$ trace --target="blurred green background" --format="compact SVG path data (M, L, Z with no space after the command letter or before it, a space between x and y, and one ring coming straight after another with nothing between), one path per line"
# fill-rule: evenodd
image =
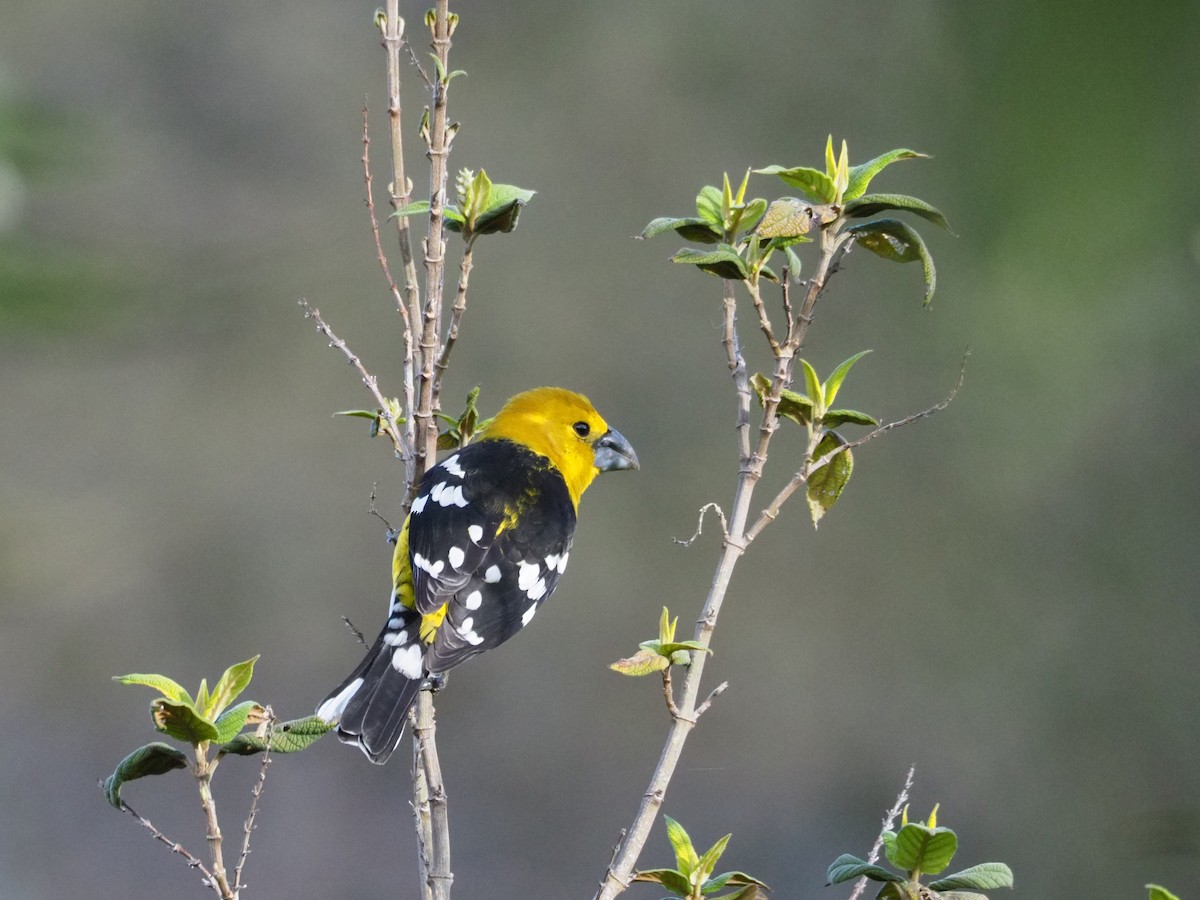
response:
M1138 897L1149 879L1188 895L1200 885L1200 687L1196 461L1200 252L1200 5L1193 3L708 2L490 3L461 2L451 117L464 123L451 161L539 191L514 235L480 242L466 329L446 391L448 407L479 383L485 408L535 383L583 389L639 450L642 472L603 479L588 496L569 573L544 618L512 644L456 672L439 704L442 757L450 792L457 894L490 898L589 897L644 786L666 729L659 690L605 669L651 635L662 604L693 618L717 558L713 531L685 551L702 503L729 503L735 466L731 392L719 341L719 281L665 261L680 242L630 240L653 216L689 213L697 187L753 165L819 163L827 133L848 139L853 163L900 145L935 155L888 169L875 186L922 196L948 213L958 237L923 228L940 270L938 298L922 312L920 272L855 252L823 302L805 354L821 371L868 347L840 399L890 419L940 400L971 346L967 384L950 411L863 448L847 495L815 534L800 503L763 535L736 574L707 675L732 682L691 740L665 806L704 845L732 830L726 863L764 878L780 897L845 896L820 885L839 852L866 852L911 763L918 767L913 809L960 830L962 863L999 859L1014 866L1020 897ZM189 685L259 651L263 655L250 695L287 716L305 715L360 655L338 616L373 632L386 602L390 548L366 508L375 481L385 515L399 507L401 469L359 423L329 413L371 402L351 371L302 318L295 301L307 297L396 393L399 331L372 250L362 198L361 105L370 103L382 186L384 86L372 4L48 2L7 5L0 17L0 673L0 898L205 896L197 879L95 788L125 752L151 738L146 692L109 681L125 671L166 671ZM333 740L271 766L246 897L416 898L406 762L378 769ZM127 788L129 802L198 854L204 845L193 785L176 774ZM256 764L229 761L216 783L227 833L237 833ZM765 490L785 480L796 442L779 440ZM641 862L665 865L670 852L659 828ZM424 98L408 92L409 136ZM761 176L755 194L788 193Z

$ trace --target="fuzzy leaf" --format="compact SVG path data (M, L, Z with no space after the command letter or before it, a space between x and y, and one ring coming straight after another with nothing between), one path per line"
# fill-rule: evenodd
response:
M790 186L798 188L817 203L831 203L835 200L836 194L834 182L830 176L818 170L806 167L787 168L778 165L753 170L760 174L774 174Z
M680 651L691 652L700 652L713 653L711 649L703 646L700 642L693 640L677 641L661 643L658 648L658 654L666 656L672 656Z
M777 416L790 419L801 425L805 425L810 421L813 405L812 400L807 396L785 388L781 393L780 401L777 407ZM756 373L750 380L761 406L770 391L771 381L768 377L760 373Z
M822 419L822 424L829 428L835 428L846 423L867 426L877 426L879 421L868 414L853 410L845 409L834 409L826 412Z
M898 262L920 261L923 268L926 288L924 304L928 305L932 300L936 286L936 270L932 259L920 235L905 223L892 219L882 219L851 227L847 230L854 233L859 244L882 258Z
M1180 900L1177 896L1161 886L1156 884L1149 884L1145 885L1149 892L1149 896L1148 900Z
M756 233L762 238L795 237L807 234L810 230L814 221L812 204L795 198L785 197L773 201L767 208L761 220L755 228Z
M174 701L191 704L192 699L186 690L171 678L157 674L135 674L120 676L114 676L113 680L123 684L144 685L158 691L167 698Z
M937 900L990 900L987 896L980 893L969 891L951 891L937 894ZM925 897L921 897L917 900L925 900Z
M223 744L231 740L248 724L256 724L261 721L266 709L253 701L245 701L226 710L215 720L215 725L218 735L215 742Z
M909 823L901 828L896 834L894 845L888 849L888 859L896 868L906 871L917 869L926 874L935 875L943 871L949 864L957 849L957 838L955 832L945 827L932 827L919 823Z
M861 358L872 351L866 350L856 354L839 364L826 380L823 387L825 405L832 404L843 382L851 367Z
M717 862L724 853L732 834L727 834L721 838L701 856L698 862L695 875L697 880L702 882L707 880L715 868Z
M670 259L674 262L692 264L705 271L723 278L734 280L746 280L749 274L744 261L729 244L720 244L716 249L709 251L701 251L690 248L683 248Z
M827 873L827 884L831 885L840 883L863 876L873 880L882 882L901 881L902 877L883 868L849 854L842 854L830 866Z
M939 226L947 231L952 231L944 215L933 206L918 198L895 194L871 194L846 204L843 212L849 218L863 218L873 216L881 212L892 210L911 212Z
M805 359L800 360L805 375L806 389L808 397L816 407L824 408L825 404L824 392L822 384L813 367Z
M398 209L389 216L389 218L404 217L417 214L428 213L430 206L430 202L426 200L419 200L410 203Z
M743 887L750 886L756 886L769 889L765 883L743 872L737 871L730 871L709 879L702 885L701 892L707 894L727 886Z
M151 703L150 709L155 729L172 737L193 745L217 740L219 734L214 724L199 714L191 703L182 703L159 697Z
M701 189L696 199L696 205L698 214L701 219L723 233L724 229L723 204L723 194L721 190L713 186L706 186Z
M865 163L850 168L848 185L843 196L846 201L857 199L865 193L872 179L887 166L899 160L915 158L929 158L927 154L905 149L895 149Z
M517 225L521 208L531 200L536 191L524 189L511 185L493 183L490 187L486 207L478 214L470 230L472 234L508 233L514 230Z
M685 875L675 869L655 869L638 871L634 874L633 881L659 884L680 897L687 897L691 892L691 884Z
M690 879L698 864L699 859L690 838L685 830L676 820L664 815L663 817L667 832L668 839L675 853L679 871Z
M853 471L853 459L850 450L844 450L826 465L812 473L806 485L806 494L814 527L818 526L821 518L837 502ZM814 460L819 459L845 442L835 431L828 431L822 438L814 453Z
M153 742L137 749L122 760L102 785L108 802L118 809L122 807L121 789L126 782L147 776L164 774L175 769L186 768L188 764L187 758L181 751L162 742Z
M662 233L673 230L686 240L701 243L719 243L723 235L721 230L707 223L705 219L698 217L673 218L666 217L652 220L638 237L642 239L648 239Z
M206 718L213 718L219 715L248 685L252 678L254 664L261 657L257 654L250 659L229 667L213 689L203 712Z
M275 724L269 746L273 753L289 753L298 752L305 749L335 727L314 715L304 718ZM221 747L220 754L249 755L260 753L267 749L267 736L248 732L238 735Z
M992 862L979 864L933 882L927 886L934 890L943 891L959 889L989 889L1013 887L1013 874L1008 864Z
M631 657L622 659L610 664L609 668L621 674L634 677L647 675L667 668L670 664L670 658L652 649L643 649Z
M767 203L765 199L756 198L738 209L734 210L731 216L731 230L738 231L749 227L762 218L767 208Z

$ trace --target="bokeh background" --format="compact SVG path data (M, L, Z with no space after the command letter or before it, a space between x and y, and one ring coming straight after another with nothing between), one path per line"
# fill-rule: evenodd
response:
M767 880L781 897L846 896L823 885L826 866L841 851L866 852L911 763L918 769L913 804L960 831L960 862L1009 861L1022 897L1138 897L1149 879L1188 895L1200 886L1200 633L1196 398L1200 263L1200 6L1194 3L690 2L461 2L451 113L463 126L451 161L539 191L514 235L480 242L466 328L446 390L448 406L480 383L486 408L525 386L555 382L583 389L639 449L642 472L603 479L587 498L570 570L548 613L511 645L455 673L439 704L442 757L450 792L457 894L490 898L589 897L653 767L666 725L658 688L605 669L650 636L663 603L689 621L698 609L718 552L713 530L684 550L702 503L729 503L735 466L731 392L719 342L718 280L666 262L679 241L630 239L653 216L689 213L697 187L753 165L819 163L827 134L848 138L853 162L902 145L936 157L891 167L875 185L924 197L948 213L957 237L922 228L939 265L939 296L922 312L920 271L855 252L823 302L805 354L821 371L868 347L842 396L847 404L893 419L943 398L971 346L966 386L950 411L863 448L847 495L816 532L795 502L738 569L707 675L732 684L694 734L665 805L704 844L733 831L727 862ZM366 506L375 481L385 515L399 507L401 469L360 422L329 413L371 403L351 371L302 318L295 301L308 297L395 393L400 339L369 239L360 164L362 103L370 104L379 177L385 161L383 63L368 4L45 0L0 11L0 681L0 898L204 897L197 879L132 821L107 807L95 785L127 751L151 738L144 691L109 681L124 671L167 671L191 687L237 660L263 654L250 695L289 717L306 714L360 654L339 616L373 632L385 605L390 549ZM405 761L380 769L332 740L271 766L246 897L416 898ZM193 785L177 774L127 787L129 802L198 854L204 844ZM227 834L236 834L257 765L228 761L216 783ZM797 444L779 440L765 488L786 479ZM408 135L424 103L409 70ZM641 862L670 861L660 829ZM768 197L789 191L761 176L751 190Z

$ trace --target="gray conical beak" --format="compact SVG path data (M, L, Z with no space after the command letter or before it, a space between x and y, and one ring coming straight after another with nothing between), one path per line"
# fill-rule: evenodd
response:
M626 438L614 429L610 429L593 444L595 466L600 471L607 471L631 469L639 469L639 463L636 453Z

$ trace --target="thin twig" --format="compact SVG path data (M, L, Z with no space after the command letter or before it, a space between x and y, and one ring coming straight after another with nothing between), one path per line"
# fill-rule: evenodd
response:
M345 625L351 632L359 643L365 646L369 646L362 631L359 630L351 621L347 616L341 616L342 620Z
M828 465L840 454L859 447L872 440L898 428L915 423L946 409L955 399L964 382L966 365L970 352L969 348L964 354L956 383L947 396L937 403L919 412L877 427L859 438L840 445L798 470L766 507L746 533L746 543L752 542L764 528L778 517L782 505L802 486L807 483L814 473ZM810 447L807 457L811 457L812 451Z
M149 830L154 839L167 846L172 854L177 854L183 857L188 867L201 873L204 884L219 893L215 878L202 861L190 853L180 844L170 839L146 818L138 813L122 800L121 808L132 816L144 827Z
M388 426L386 430L393 442L397 454L405 459L411 458L412 454L394 416L389 407L389 403L380 390L376 378L368 372L361 360L349 347L346 343L333 332L322 318L318 309L309 306L306 300L299 300L299 304L304 311L304 315L315 323L318 332L327 338L331 347L338 349L358 371L364 384L375 398L380 414Z
M872 864L877 863L883 844L883 833L890 829L895 820L899 815L907 802L914 778L915 772L915 766L910 766L906 778L905 783L894 804L883 819L882 826L869 855L867 861ZM858 882L849 900L858 900L867 885L868 879L864 875Z
M434 388L434 408L440 408L440 394L444 375L448 365L450 355L457 340L463 316L465 312L470 273L473 266L473 247L475 239L474 234L467 242L460 263L460 274L448 332L436 365Z
M242 873L250 852L251 835L254 829L258 806L264 788L268 767L271 761L270 754L274 734L275 716L269 705L265 711L265 744L258 778L252 790L252 800L247 819L244 823L244 833L241 851L234 872L234 892L238 894L244 886L242 882Z
M728 689L729 685L728 681L724 681L712 690L708 696L695 710L694 717L698 720L709 708L714 700Z
M673 719L679 718L681 714L675 700L671 672L672 666L668 665L662 671L663 691L666 704L669 713Z
M702 534L703 523L705 515L710 509L714 510L721 523L723 536L728 534L728 525L725 514L719 505L713 501L702 506L699 512L697 529L689 539L683 540L676 538L672 538L673 542L685 547L690 547Z

